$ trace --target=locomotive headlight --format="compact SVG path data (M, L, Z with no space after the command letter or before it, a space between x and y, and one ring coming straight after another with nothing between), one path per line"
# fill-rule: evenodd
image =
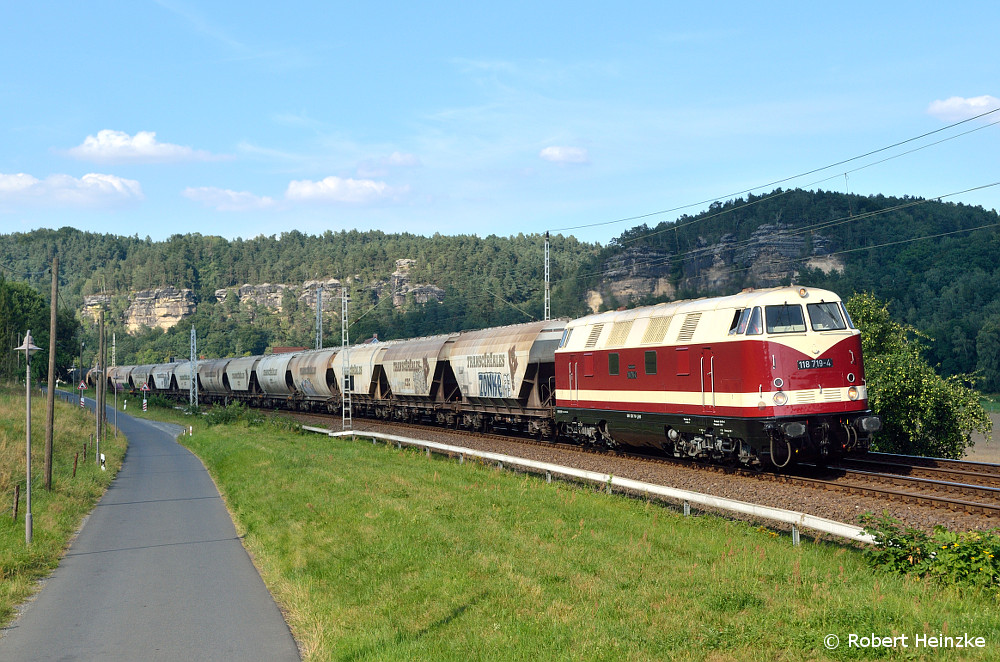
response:
M850 400L854 401L858 399L860 394L859 393L859 389L855 386L851 386L848 390L848 396Z
M787 403L788 399L787 395L783 391L779 391L774 394L773 399L774 403L779 406L783 406Z

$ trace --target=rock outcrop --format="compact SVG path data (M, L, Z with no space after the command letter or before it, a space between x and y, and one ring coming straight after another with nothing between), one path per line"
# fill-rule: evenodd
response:
M629 248L602 264L602 277L597 288L587 293L588 306L595 312L610 304L627 305L648 297L674 296L677 290L705 292L737 291L743 287L769 287L797 277L803 268L816 268L827 272L844 270L843 262L835 255L833 241L816 233L809 235L795 233L789 224L775 223L761 225L745 241L739 241L735 234L724 234L715 243L699 236L697 246L678 257L665 250L653 248Z
M166 287L145 290L134 293L130 298L130 304L124 313L124 322L131 333L144 327L168 329L195 312L195 303L192 290Z
M230 296L238 306L249 306L279 314L297 310L315 310L318 288L323 287L324 311L339 310L339 301L343 291L343 283L336 278L306 280L300 284L269 283L251 284L214 290L215 298L222 303L230 303ZM140 291L129 295L129 305L122 317L129 331L136 331L144 327L168 329L195 312L196 304L191 290L166 287ZM433 284L411 282L410 270L417 262L412 259L396 260L395 269L388 280L380 280L369 285L379 298L390 296L395 307L402 307L411 295L418 304L443 301L446 291ZM82 313L96 320L102 307L106 310L110 307L111 297L104 295L85 296Z
M413 294L417 304L425 304L431 301L442 302L446 292L437 286L430 284L412 283L410 277L410 270L417 261L412 259L400 259L395 262L396 269L391 275L389 283L392 293L393 305L398 308L404 305L409 294Z
M88 317L96 323L99 319L101 310L108 310L111 302L111 295L98 294L96 295L84 295L83 300L82 315Z

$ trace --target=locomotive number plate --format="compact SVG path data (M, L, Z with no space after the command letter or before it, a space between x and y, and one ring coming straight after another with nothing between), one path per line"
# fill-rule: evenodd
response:
M799 360L797 363L798 369L833 368L833 362L832 358L827 358L825 359L815 359Z

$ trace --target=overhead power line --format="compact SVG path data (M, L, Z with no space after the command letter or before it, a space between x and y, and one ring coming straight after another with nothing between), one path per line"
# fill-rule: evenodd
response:
M1000 181L991 183L925 199L910 200L896 206L860 214L850 215L794 229L788 234L797 235L851 222L856 222L892 213L900 210L973 192L1000 186ZM672 254L662 258L643 262L644 266L651 267L689 258L696 258L711 251L713 247L699 247L680 253ZM894 243L903 243L925 239L929 239L952 234L997 226L999 224L990 224L975 228L964 229L938 234L901 240ZM616 267L567 277L554 282L567 282L586 278L603 276L616 270ZM880 246L870 246L837 252L832 255L876 248ZM754 240L750 239L733 244L733 248L748 245ZM743 268L734 268L731 272L738 272ZM751 206L747 204L740 207Z
M1000 107L914 137L843 160L739 191L701 201L662 210L606 221L553 229L549 232L560 232L642 220L652 217L680 211L694 207L698 207L725 199L731 199L761 189L768 188L875 155L934 135L998 112ZM1000 122L994 122L985 126L937 141L931 145L939 144L968 134L979 129L994 125ZM917 151L921 148L902 153L899 156ZM891 157L876 163L881 163L896 157ZM842 176L839 172L836 177Z

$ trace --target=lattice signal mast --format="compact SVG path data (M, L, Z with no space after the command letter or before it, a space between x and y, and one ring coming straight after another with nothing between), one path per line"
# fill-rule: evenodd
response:
M545 234L544 255L544 278L545 282L544 299L544 320L549 321L551 312L550 307L550 271L549 248L549 233L547 230Z
M190 371L191 379L189 389L189 403L192 409L196 408L198 404L197 377L197 350L196 329L192 325L190 335Z
M323 332L322 321L322 301L323 287L319 285L316 289L316 349L322 349L322 336Z
M348 323L348 311L349 295L345 284L342 293L342 352L342 372L343 376L342 393L342 430L352 430L352 425L351 393L352 379L350 373Z

